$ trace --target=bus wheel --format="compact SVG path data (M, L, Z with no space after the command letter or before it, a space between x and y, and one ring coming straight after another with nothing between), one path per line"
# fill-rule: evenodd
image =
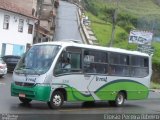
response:
M51 99L48 103L48 106L52 109L57 109L62 107L60 106L62 106L64 101L64 97L62 93L60 91L56 91L52 94Z
M125 100L125 96L123 92L119 92L116 97L115 101L109 101L109 103L111 106L115 106L118 107L123 105Z
M32 100L27 98L19 97L19 99L21 102L25 104L29 104Z

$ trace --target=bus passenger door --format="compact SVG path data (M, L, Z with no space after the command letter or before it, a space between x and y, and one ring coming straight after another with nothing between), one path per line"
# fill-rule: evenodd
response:
M87 87L88 90L94 99L95 100L105 100L106 98L105 99L106 93L106 91L105 90L101 90L101 88L103 88L107 83L107 76L105 75L97 75L99 74L95 75L94 76L91 80L88 86Z
M84 76L86 81L90 81L89 82L87 86L87 89L90 94L94 99L95 100L99 100L102 98L99 98L99 92L97 95L97 91L99 91L99 89L107 83L107 76L106 76L108 72L108 60L107 58L108 54L106 52L102 51L86 49L85 51L84 49L83 65L83 69L85 74Z
M99 100L99 98L94 94L94 90L96 86L95 83L93 86L92 82L93 83L92 81L95 81L96 77L97 77L96 74L85 74L84 76L86 84L87 83L88 83L86 87L87 87L88 93L89 94L93 97L94 100ZM87 81L89 82L86 82ZM91 86L91 84L92 84L92 85Z
M99 90L103 87L103 86L107 84L107 75L104 73L107 71L103 70L106 68L107 70L107 65L94 63L90 63L84 70L85 74L84 75L85 81L87 84L87 89L89 93L94 99L95 100L101 100L101 98L99 98L99 94L101 96L100 94L102 94L104 93Z

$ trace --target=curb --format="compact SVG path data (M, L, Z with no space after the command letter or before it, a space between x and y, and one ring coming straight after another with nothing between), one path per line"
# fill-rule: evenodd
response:
M5 83L1 82L0 81L0 85L5 85Z
M82 40L84 44L88 44L86 39L87 39L83 30L82 25L80 18L81 15L79 7L77 10L77 14L78 24L79 28L78 28L80 32L80 34L82 38Z
M94 34L90 34L91 31L93 33L91 29L89 31L88 27L83 24L83 18L81 18L82 12L81 13L82 5L81 7L78 3L70 2L71 3L77 6L77 13L78 25L79 27L78 28L80 32L82 39L82 40L84 44L99 45L97 42L97 39L95 35Z
M80 22L80 26L82 30L82 35L83 33L85 43L93 45L98 45L97 40L97 39L94 34L90 27L85 25L84 26L83 19L85 18L81 18L81 16L82 14L80 9L78 9L78 15Z
M153 92L160 93L160 89L149 89L149 91Z

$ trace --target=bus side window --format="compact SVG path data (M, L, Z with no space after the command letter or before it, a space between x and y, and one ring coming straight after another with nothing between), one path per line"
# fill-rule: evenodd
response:
M95 64L91 63L87 69L86 70L87 73L97 73L96 66Z
M60 57L57 62L54 69L54 74L57 75L62 73L62 58Z
M114 75L115 74L115 70L114 66L109 66L108 73L110 75Z
M71 53L71 65L72 67L71 72L77 72L81 71L81 54L79 53Z
M89 73L105 74L108 74L108 53L100 50L86 49L84 51L83 61L84 65L83 63L84 67L84 72Z
M139 56L131 56L131 76L134 77L144 77L148 75L149 71L149 65L148 67L149 63L149 62L148 58L143 57Z
M55 67L54 72L56 75L61 74L68 72L69 72L69 69L71 69L70 60L69 56L68 58L68 53L65 51L63 51L58 60Z
M75 72L80 72L81 70L81 49L74 47L67 47L62 53L55 67L54 73L57 74L61 74Z

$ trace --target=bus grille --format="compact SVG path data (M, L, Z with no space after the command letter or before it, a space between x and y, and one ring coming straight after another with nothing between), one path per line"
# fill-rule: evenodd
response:
M29 83L19 82L15 82L16 85L20 86L31 87L35 86L35 83Z

